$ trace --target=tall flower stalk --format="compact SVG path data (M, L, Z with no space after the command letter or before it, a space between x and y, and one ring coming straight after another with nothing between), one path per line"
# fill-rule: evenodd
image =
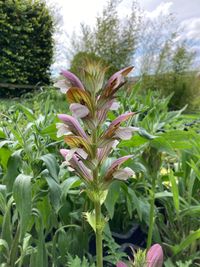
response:
M85 185L85 190L88 196L94 204L94 211L86 212L85 216L95 232L96 238L96 255L97 267L103 267L102 233L107 220L102 214L101 207L106 197L110 185L114 179L126 180L133 175L133 171L129 167L121 168L123 163L132 157L132 155L125 156L115 160L111 164L105 172L102 171L102 165L119 142L121 140L127 140L131 138L133 133L137 129L131 126L126 127L122 127L122 124L131 118L135 113L131 112L120 115L105 128L106 117L109 110L115 110L120 106L116 101L116 94L120 88L124 85L126 76L134 67L128 67L121 70L116 73L109 79L107 83L104 83L104 75L107 70L102 68L100 63L93 64L89 63L86 68L82 71L82 81L72 73L68 71L62 71L63 80L57 82L56 86L61 88L61 91L65 93L72 115L60 114L57 116L62 122L57 124L58 136L64 136L64 142L68 145L69 149L61 149L61 153L65 159L64 163L68 166L69 170L74 172L81 178Z

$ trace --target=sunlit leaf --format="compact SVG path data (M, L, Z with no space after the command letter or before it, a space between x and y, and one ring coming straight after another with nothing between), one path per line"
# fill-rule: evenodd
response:
M31 194L31 177L27 175L21 174L19 175L18 175L14 183L13 188L13 196L16 203L16 207L19 213L20 221L20 238L22 239L26 233L31 214L32 201Z

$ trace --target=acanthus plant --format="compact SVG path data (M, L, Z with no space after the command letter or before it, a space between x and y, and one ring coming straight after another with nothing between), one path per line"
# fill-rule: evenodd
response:
M126 140L130 139L137 128L130 126L124 127L120 126L134 116L135 112L128 112L119 116L111 122L107 128L105 126L108 110L115 110L120 106L116 99L116 94L120 88L124 85L126 76L133 70L132 66L124 68L116 73L104 85L104 77L106 69L101 67L101 63L92 64L91 62L83 71L83 84L73 73L66 71L61 72L63 79L57 82L56 86L60 88L63 93L66 93L67 100L70 105L70 110L73 115L59 114L58 117L62 123L57 123L58 136L64 136L64 140L71 149L61 149L60 151L65 160L64 164L68 166L69 171L73 171L81 178L85 185L85 190L88 196L94 204L94 212L89 212L85 214L95 232L96 238L96 253L97 267L103 267L102 232L108 218L104 218L101 211L101 207L106 197L110 185L114 179L126 180L134 174L133 170L128 167L120 168L123 163L132 158L132 155L123 156L113 161L106 171L102 172L102 166L112 151L121 140Z

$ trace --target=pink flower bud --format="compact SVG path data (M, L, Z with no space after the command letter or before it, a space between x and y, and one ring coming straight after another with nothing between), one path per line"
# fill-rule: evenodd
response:
M158 244L153 245L149 250L148 250L146 259L147 263L147 267L162 267L163 265L163 252L162 247Z
M127 267L127 266L124 262L120 261L119 261L116 266L117 267Z

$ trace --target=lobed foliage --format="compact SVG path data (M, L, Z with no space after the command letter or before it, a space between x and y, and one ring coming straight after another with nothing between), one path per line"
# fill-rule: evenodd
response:
M11 0L5 1L1 0L0 3L0 50L0 83L22 84L25 85L48 84L50 80L50 76L49 69L52 62L53 50L53 41L52 37L53 29L53 19L50 12L46 6L45 2L38 0L33 1L29 0L17 0L13 1ZM0 96L13 95L19 95L20 93L19 88L12 91L4 88L0 88Z

